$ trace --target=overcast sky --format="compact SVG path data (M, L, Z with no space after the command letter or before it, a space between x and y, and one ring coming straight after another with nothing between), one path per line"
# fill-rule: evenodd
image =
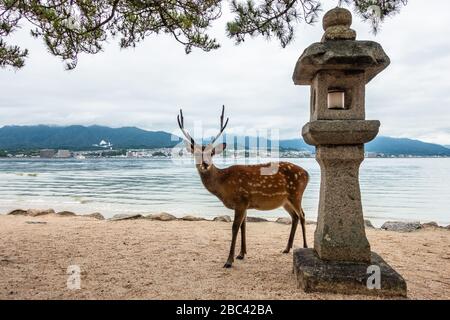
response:
M187 56L183 47L167 36L150 37L135 49L120 50L116 41L112 41L103 52L93 56L81 55L77 69L66 72L61 61L47 52L41 40L31 39L28 28L16 33L12 40L31 51L25 67L17 72L0 68L0 126L15 124L23 125L38 124L66 125L75 124L89 125L97 124L115 127L136 126L144 129L177 132L176 117L179 106L185 111L186 125L193 126L195 121L201 121L206 128L216 130L221 105L226 104L226 113L230 118L229 131L247 133L251 130L267 128L280 131L282 137L299 137L301 128L309 120L309 88L294 85L291 78L296 61L306 47L320 40L323 33L321 23L311 26L300 24L297 29L296 40L283 50L276 40L269 42L261 38L250 39L238 46L225 36L225 21L231 17L226 16L213 27L212 34L220 40L222 47L218 50L206 53L197 49ZM382 125L380 134L397 137L407 137L450 145L450 23L448 17L450 10L450 0L419 1L411 0L400 14L386 21L378 35L371 34L369 24L360 22L358 17L354 17L353 27L357 32L357 39L379 41L391 59L391 65L366 87L366 119L379 119ZM336 1L325 1L331 5ZM435 11L430 12L431 3Z

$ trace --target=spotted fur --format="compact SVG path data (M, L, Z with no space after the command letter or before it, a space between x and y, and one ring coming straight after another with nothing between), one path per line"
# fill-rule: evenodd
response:
M199 170L200 176L204 186L210 192L219 198L228 209L245 209L272 210L285 205L291 202L296 203L300 203L303 194L308 182L308 175L307 171L296 165L286 162L273 163L256 165L236 165L221 169L217 168L212 164L208 170L204 171ZM278 168L274 174L265 174L269 170L263 170L271 167Z
M305 228L305 216L301 205L302 197L309 180L308 172L297 165L287 162L282 162L254 165L235 165L223 169L217 168L211 161L205 168L203 160L197 166L201 180L206 189L219 198L226 207L235 211L232 242L228 259L224 267L231 267L234 257L236 238L239 228L241 229L241 251L237 259L243 259L246 253L246 209L271 210L282 207L288 212L292 219L291 230L287 246L283 252L288 253L292 247L296 229L299 221L302 227L303 241L303 247L307 247Z

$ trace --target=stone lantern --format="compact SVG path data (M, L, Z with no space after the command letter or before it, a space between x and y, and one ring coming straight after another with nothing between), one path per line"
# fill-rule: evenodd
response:
M323 22L324 34L322 40L309 46L298 59L292 79L296 85L311 85L310 120L302 129L302 134L306 143L316 146L316 159L320 165L321 173L320 195L317 226L314 237L314 249L298 249L294 251L294 270L299 286L308 292L315 291L325 291L350 294L356 293L406 296L406 284L403 278L396 272L378 255L371 251L365 232L359 181L359 167L364 158L364 144L375 138L378 133L380 122L376 120L365 120L365 85L389 65L390 60L379 43L368 41L356 41L356 32L350 28L352 21L352 15L347 9L335 8L324 15Z

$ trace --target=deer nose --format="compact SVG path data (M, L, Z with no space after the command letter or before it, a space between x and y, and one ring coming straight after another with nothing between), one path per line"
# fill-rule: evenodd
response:
M203 161L202 164L202 168L206 170L207 168L208 170L209 164Z

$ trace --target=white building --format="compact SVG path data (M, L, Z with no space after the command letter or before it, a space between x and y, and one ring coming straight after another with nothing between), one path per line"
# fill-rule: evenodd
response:
M68 150L58 150L57 154L56 152L55 158L70 158L72 157L72 153Z

